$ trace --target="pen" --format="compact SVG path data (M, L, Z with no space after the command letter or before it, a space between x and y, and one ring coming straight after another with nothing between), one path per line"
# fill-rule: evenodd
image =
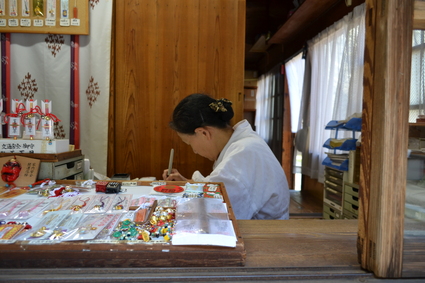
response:
M168 171L168 175L166 176L169 176L170 175L172 171L172 167L174 154L174 149L171 149L170 153L169 164Z

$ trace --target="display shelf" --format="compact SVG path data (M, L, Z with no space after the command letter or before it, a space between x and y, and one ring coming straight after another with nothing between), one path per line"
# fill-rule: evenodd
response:
M355 150L356 148L357 139L348 139L342 142L341 146L333 147L331 145L332 140L336 140L332 138L329 138L322 146L328 149L338 150L342 150L346 151Z
M335 169L344 171L348 171L349 167L349 159L344 160L340 165L335 165L329 157L327 157L323 160L322 164L324 165Z
M57 1L51 1L25 0L23 1L12 0L3 2L6 7L0 7L0 33L27 33L50 34L64 34L85 35L89 34L89 0Z
M361 131L362 122L362 118L351 118L346 121L330 120L325 127L325 130L334 130L334 137L327 139L323 145L323 147L334 151L338 150L348 152L348 154L335 154L330 157L328 156L321 162L325 167L324 195L324 200L323 213L326 219L352 218L356 211L356 209L351 205L356 205L353 201L345 203L345 182L353 179L355 157L355 153L357 148L357 140L355 137L355 132ZM353 138L343 139L338 139L338 134L339 130L347 131L351 131L353 135ZM348 197L356 198L356 196L348 195ZM335 158L333 161L331 157Z
M345 122L346 121L331 120L325 127L325 129L329 130L333 130L340 129L352 131L361 131L362 118L352 118L350 119Z
M325 219L341 219L342 217L342 215L340 211L334 208L327 204L324 204L323 210L323 214Z

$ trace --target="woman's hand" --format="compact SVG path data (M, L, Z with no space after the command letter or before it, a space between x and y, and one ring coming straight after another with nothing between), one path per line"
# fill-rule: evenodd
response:
M179 173L177 169L173 168L170 175L168 175L168 169L165 169L162 174L163 180L168 181L187 181L188 179L183 176Z

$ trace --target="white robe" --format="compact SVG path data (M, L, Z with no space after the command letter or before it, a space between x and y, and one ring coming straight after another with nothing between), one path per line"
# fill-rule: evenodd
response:
M213 165L213 170L209 176L204 177L199 171L195 171L191 179L197 182L223 182L226 188L230 200L230 204L237 219L289 219L289 192L287 180L283 170L280 164L267 144L257 133L253 131L251 126L245 119L234 126L234 132L226 145Z

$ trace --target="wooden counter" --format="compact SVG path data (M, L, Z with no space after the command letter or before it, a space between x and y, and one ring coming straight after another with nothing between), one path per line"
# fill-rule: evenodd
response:
M310 219L296 219L298 220L276 221L267 220L255 221L238 221L238 225L245 244L246 253L247 253L245 267L322 267L343 266L347 267L358 266L356 245L357 233L357 220L332 220Z
M279 280L298 279L311 280L327 282L332 279L339 282L352 279L357 280L373 279L373 275L361 270L357 261L356 241L357 237L357 220L338 220L298 219L296 220L242 220L237 221L241 235L244 240L246 252L246 261L244 267L199 267L117 268L56 268L52 269L44 268L30 269L26 268L6 269L0 269L0 278L9 282L17 281L46 282L48 278L56 281L75 280L82 282L113 282L192 281L196 280L201 281Z

